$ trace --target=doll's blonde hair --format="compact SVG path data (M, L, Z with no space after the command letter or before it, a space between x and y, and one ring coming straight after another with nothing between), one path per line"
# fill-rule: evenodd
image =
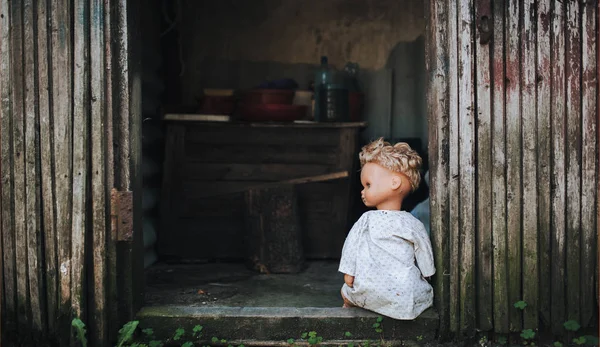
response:
M419 171L423 162L421 158L406 142L400 142L392 145L381 138L362 147L359 157L361 168L367 163L375 163L384 167L394 172L401 173L409 178L411 185L411 189L413 192L418 188L421 179Z

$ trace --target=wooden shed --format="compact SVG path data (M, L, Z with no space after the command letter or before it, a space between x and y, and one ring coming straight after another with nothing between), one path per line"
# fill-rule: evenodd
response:
M0 0L0 334L3 345L41 341L62 346L72 344L71 319L81 317L95 346L107 346L114 341L120 325L135 317L145 305L144 270L157 260L231 262L247 245L238 238L246 228L240 217L243 201L233 197L219 198L215 205L207 197L278 181L345 171L355 178L357 164L351 160L361 142L376 136L407 140L416 133L430 170L431 231L436 264L434 309L439 316L438 338L471 336L478 332L508 334L530 329L563 335L565 321L576 320L583 328L598 328L599 109L600 3L586 0L465 0L396 1L332 0L348 14L324 29L311 22L308 26L317 38L309 40L290 29L286 37L296 37L303 54L287 55L287 42L253 48L246 45L250 34L233 36L247 25L259 28L251 34L277 31L291 17L310 22L311 10L285 1L290 16L270 23L267 19L286 15L281 8L266 15L260 11L275 2L185 1L183 10L172 2L121 0ZM195 82L201 78L223 88L234 81L244 88L273 72L308 76L316 66L302 60L327 50L334 56L372 59L362 76L369 106L366 131L360 132L366 123L296 125L171 123L166 143L148 138L163 138L162 129L152 128L161 107L176 101L193 101L198 90L211 86ZM307 229L302 241L307 258L334 261L357 208L349 202L357 190L352 179L340 182L312 183L296 190L300 220ZM211 19L229 27L205 45L190 42L214 24ZM222 21L216 13L228 13L233 7L258 21ZM267 54L283 56L290 64L260 61ZM387 58L376 55L365 42L386 47ZM393 24L416 22L414 34ZM208 56L202 47L219 47L221 56ZM331 3L314 1L323 17ZM245 149L249 144L262 149L258 157ZM248 59L234 60L237 51L246 53ZM396 115L421 115L425 117L401 118ZM198 248L209 260L196 256ZM221 158L238 158L232 164Z

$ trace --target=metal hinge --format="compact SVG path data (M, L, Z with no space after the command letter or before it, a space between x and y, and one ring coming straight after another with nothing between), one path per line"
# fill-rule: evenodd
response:
M111 226L113 235L116 237L116 241L125 241L129 242L133 241L133 192L129 191L118 191L115 187L111 191Z

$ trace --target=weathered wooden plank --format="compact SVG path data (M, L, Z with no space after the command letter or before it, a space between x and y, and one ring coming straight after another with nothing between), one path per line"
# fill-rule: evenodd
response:
M25 204L28 256L27 262L28 270L28 279L31 313L32 332L39 338L44 334L45 318L45 310L43 306L45 302L41 264L42 264L41 235L41 217L39 189L40 176L38 170L39 157L38 118L38 108L35 81L36 73L35 61L36 50L33 0L23 1L23 19L24 37L23 47L24 53L25 121L24 125L25 139L24 145L25 149L24 157L25 163Z
M338 133L339 129L317 128L251 128L226 124L221 127L215 126L208 127L195 124L186 124L176 123L171 126L178 127L185 127L186 131L186 143L213 144L223 144L270 145L280 145L293 146L300 145L323 146L337 146L339 138L333 135Z
M447 169L448 161L448 87L447 83L448 75L447 64L449 56L447 42L448 3L443 0L437 0L426 3L428 14L426 62L429 73L427 80L427 108L429 127L429 145L431 165L430 172L430 189L431 227L436 268L436 273L434 282L435 292L434 300L440 316L440 336L447 336L449 332L449 281L444 274L448 274L450 269L448 240L449 240L447 211L448 207L448 197L446 188L448 181Z
M532 329L538 327L538 307L539 287L538 264L538 221L537 198L537 141L536 87L535 83L536 63L536 47L535 42L536 38L535 23L531 20L537 16L534 0L528 0L523 3L521 38L521 122L522 128L521 132L522 150L522 198L521 202L522 216L522 235L523 239L522 270L527 272L527 276L523 276L523 300L528 303L527 310L523 310L523 327Z
M459 106L458 71L460 58L458 55L458 2L449 2L448 17L448 29L449 62L448 70L449 100L448 120L449 127L448 144L449 160L449 179L447 188L449 192L448 210L449 214L450 262L450 314L450 331L458 333L460 330L460 290L461 286L460 279L460 264L461 260L460 251L460 214L459 175Z
M566 68L566 106L567 110L566 135L566 193L566 244L567 318L581 322L580 312L580 292L581 288L580 255L581 245L580 241L581 227L581 161L580 157L581 145L581 91L580 87L581 59L581 44L579 2L566 2L567 9L565 46L566 50L565 64Z
M20 327L29 327L31 318L28 298L29 294L28 287L27 249L26 204L25 165L25 131L24 127L25 117L24 92L25 92L24 79L23 43L24 35L23 30L22 3L11 5L12 56L12 81L13 85L12 100L12 111L13 139L12 143L14 194L14 224L16 257L17 299L18 322ZM24 329L23 333L30 332Z
M196 160L204 162L217 163L268 163L329 164L335 161L339 154L336 146L324 147L326 146L300 145L293 146L279 145L248 145L212 144L186 143L185 148L185 155L187 160Z
M551 102L552 149L551 198L552 204L551 217L551 229L554 233L552 237L552 273L551 277L552 289L552 304L551 309L552 327L555 333L561 333L563 328L562 324L566 321L565 311L566 307L565 292L565 258L566 254L565 243L565 212L566 198L565 153L566 149L565 144L566 131L565 126L566 99L565 90L565 40L564 36L565 18L564 6L562 1L555 0L553 4L552 29L551 42L552 46L551 59Z
M72 74L71 35L71 10L70 3L52 0L51 7L51 20L52 74L52 107L54 136L55 186L56 235L58 254L58 279L60 287L59 294L59 323L58 335L61 340L61 345L69 344L71 313L71 224L72 170L72 91L71 78Z
M278 181L308 176L321 175L326 174L332 171L335 162L326 165L297 164L221 164L190 162L184 162L182 166L179 170L183 170L181 174L182 179L188 179L214 181Z
M597 129L597 105L596 101L597 89L597 60L596 56L597 44L595 29L596 28L597 8L592 4L586 4L582 8L582 82L581 86L582 100L582 147L581 224L581 277L582 281L581 300L581 326L589 326L595 311L594 302L596 293L593 281L595 270L593 265L595 261L595 230L596 222L595 209L597 177L596 155L595 154L597 143L596 133Z
M474 25L473 8L473 0L460 0L458 25L459 68L458 73L459 85L458 89L459 95L458 125L459 167L459 182L460 210L459 214L460 222L460 276L460 306L461 332L470 335L476 331L476 296L475 279L476 275L475 254L475 202L476 198L475 185L475 138L476 134L474 109L475 105L474 98L475 92L474 79L475 71L474 42L475 36L473 30Z
M506 206L506 156L505 97L505 63L504 59L505 43L504 37L506 5L505 1L494 1L493 19L494 23L493 46L493 60L492 69L493 81L492 154L493 159L492 178L493 193L492 198L492 232L493 254L493 282L494 318L494 331L500 333L509 333L508 314L508 291L506 279L508 275L507 262Z
M536 68L537 98L537 176L538 202L539 268L539 295L538 306L542 321L548 326L550 322L551 290L551 240L552 232L550 226L550 211L551 207L550 200L550 162L551 158L550 87L551 74L550 37L550 0L538 0L537 17L537 64Z
M57 274L56 225L54 205L55 190L54 181L54 165L52 152L53 122L50 107L50 88L49 79L50 73L49 69L48 28L47 16L48 2L44 0L38 0L37 5L37 47L38 91L40 147L41 191L41 209L43 217L42 223L43 227L44 243L45 284L46 284L45 294L48 330L50 332L56 331L57 306L58 294Z
M91 206L92 230L91 235L93 267L92 274L93 288L91 288L92 296L90 302L90 335L97 346L103 346L108 344L107 337L108 333L107 326L107 266L106 249L107 245L106 184L106 140L105 136L106 108L105 95L104 16L104 4L102 0L90 0L90 7L90 93L90 113L91 177Z
M521 175L521 145L520 86L520 56L514 52L519 52L520 37L519 26L519 3L515 1L508 1L508 10L506 14L506 83L506 152L507 175L506 179L507 197L508 272L509 326L511 331L520 331L522 327L522 318L521 311L513 307L512 304L522 299L521 294L522 283L521 278L522 273L521 264Z
M493 253L492 242L492 203L492 181L489 176L492 171L492 115L491 75L493 66L490 66L491 58L492 37L494 29L493 25L492 6L491 0L476 1L476 13L478 33L474 42L476 59L477 112L476 116L477 122L477 187L477 243L475 243L477 250L477 303L478 321L477 328L484 331L489 331L493 329L492 260Z
M2 316L5 335L8 333L15 334L17 325L17 314L16 299L17 289L16 284L15 239L13 223L14 216L12 203L13 195L12 164L13 160L11 147L12 141L12 113L11 86L12 74L10 61L11 57L10 20L10 1L2 0L0 4L0 35L4 39L0 39L0 83L0 180L2 226L1 235L2 239L3 287L4 303Z
M113 100L113 75L112 71L113 61L112 25L113 21L112 12L112 0L103 0L104 8L104 34L104 59L105 71L110 72L104 74L105 82L104 96L105 100L104 104L105 120L104 126L106 142L105 141L106 159L106 188L108 190L105 194L110 194L110 190L115 186L115 173L114 142L113 117L115 116ZM108 341L116 341L118 330L118 308L117 275L116 226L112 226L112 219L107 234L106 260L107 282L106 291L107 313L108 321L107 319ZM113 206L107 206L111 210Z
M89 97L88 89L89 85L89 63L88 38L87 34L89 23L88 5L87 0L75 0L74 4L73 43L73 160L72 175L73 180L72 195L72 223L71 246L71 264L72 268L71 277L71 295L73 314L77 317L84 317L85 294L83 290L85 250L85 237L87 226L87 215L86 211L87 193L88 139L89 107L88 109Z

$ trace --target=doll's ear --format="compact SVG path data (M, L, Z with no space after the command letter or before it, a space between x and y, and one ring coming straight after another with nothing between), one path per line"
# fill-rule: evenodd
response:
M393 175L392 178L392 188L393 190L397 190L397 189L401 188L402 184L402 178L397 175Z

